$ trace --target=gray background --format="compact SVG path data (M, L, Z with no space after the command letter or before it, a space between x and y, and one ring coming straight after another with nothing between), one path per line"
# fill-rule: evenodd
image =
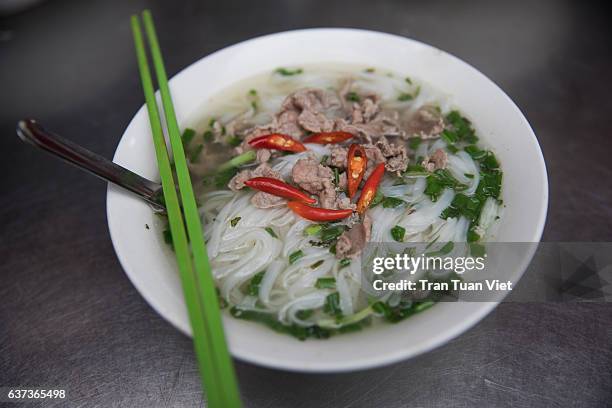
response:
M358 27L390 32L421 40L457 55L488 75L514 99L532 124L542 146L550 177L550 208L544 239L554 241L609 241L612 224L612 172L610 164L612 121L610 78L612 71L612 30L604 3L549 1L527 2L381 1L252 1L248 2L104 1L52 1L0 21L0 148L3 156L0 162L0 385L50 385L68 388L70 403L46 402L45 406L204 406L190 342L152 311L132 286L116 260L106 227L105 184L17 142L13 127L20 117L33 116L55 131L110 158L126 125L143 102L129 27L129 15L149 6L153 11L170 75L216 49L259 35L297 28L321 26ZM385 368L339 375L310 375L281 372L236 362L246 407L359 407L363 406L416 407L600 407L612 405L612 306L604 304L503 304L473 329L433 352Z

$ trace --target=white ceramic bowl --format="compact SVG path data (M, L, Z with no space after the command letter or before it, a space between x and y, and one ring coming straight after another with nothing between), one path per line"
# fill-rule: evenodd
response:
M383 33L351 29L310 29L268 35L231 46L199 60L172 78L170 84L179 123L194 116L196 109L211 96L237 81L278 67L327 62L334 62L383 67L418 78L451 95L456 106L472 119L479 135L498 155L504 171L503 196L506 207L497 236L499 241L516 242L538 242L545 222L548 199L548 188L545 164L536 138L528 122L508 96L490 80L468 64L440 50L416 41ZM224 322L231 352L238 359L269 367L298 371L344 371L368 368L391 363L431 350L464 332L480 320L497 305L493 302L482 303L443 303L398 324L389 324L352 334L335 336L326 340L299 341L289 336L279 334L258 324L226 317ZM161 238L160 222L143 201L114 186L109 186L107 200L107 214L112 241L121 264L135 287L156 311L181 331L189 335L190 329L173 255ZM119 143L114 161L146 177L159 179L146 110L144 105L132 120ZM518 280L530 260L530 254L506 273Z

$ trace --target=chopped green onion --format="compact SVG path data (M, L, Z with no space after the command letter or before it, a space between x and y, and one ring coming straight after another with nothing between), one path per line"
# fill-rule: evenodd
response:
M289 255L289 264L293 264L294 263L299 259L304 256L304 254L302 250L299 250L294 252Z
M265 230L270 235L274 238L278 238L278 236L275 232L271 227L266 227Z
M315 284L315 287L319 289L334 289L336 285L336 281L334 277L320 277L322 278L318 278Z
M247 288L247 294L253 296L258 296L261 283L265 274L265 270L260 272L256 273L250 281Z
M320 260L316 262L310 266L312 268L310 269L315 269L322 265L324 262L324 260Z
M350 265L351 261L350 259L346 258L345 258L341 260L340 261L339 263L341 268Z
M239 216L234 218L232 218L234 219L230 220L230 223L231 227L235 227L241 219L241 217Z
M323 230L323 225L319 224L312 224L308 226L304 229L304 231L305 235L310 236L316 235L321 232L322 228Z
M291 69L280 67L282 68L277 68L275 72L283 76L291 76L300 74L304 73L302 68Z
M335 292L327 296L323 307L323 311L331 316L340 317L342 316L342 312L340 306L340 297L338 292Z

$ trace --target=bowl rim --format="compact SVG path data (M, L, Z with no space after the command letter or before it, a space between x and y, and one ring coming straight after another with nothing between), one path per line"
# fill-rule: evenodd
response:
M417 45L443 54L483 80L488 81L517 114L537 150L538 159L538 170L542 176L541 197L541 206L537 210L537 224L533 230L531 242L540 242L547 218L549 199L549 185L546 165L540 144L530 124L513 100L493 81L470 64L452 54L420 41L398 35L378 31L352 28L330 28L320 27L285 31L263 35L242 41L220 49L196 60L178 72L169 80L170 85L196 67L201 61L254 43L291 35L319 33L332 35L338 33L364 34L411 42ZM367 369L388 365L428 352L446 343L472 328L498 305L499 301L481 303L481 307L466 318L461 325L454 326L454 330L445 330L434 336L429 342L418 347L414 347L408 351L400 348L382 353L376 357L359 359L355 361L348 361L342 364L321 362L315 365L304 367L299 367L282 359L266 357L237 348L230 347L231 354L239 360L270 368L300 372L343 372ZM189 331L153 297L149 295L135 278L136 274L131 268L126 255L119 247L119 231L113 226L112 202L117 193L115 186L109 185L107 189L107 219L112 243L119 262L129 279L143 298L161 317L187 336L191 336ZM112 160L117 161L122 141L130 128L147 107L143 104L138 109L127 126L118 144ZM535 246L517 269L520 278L528 266L535 251Z

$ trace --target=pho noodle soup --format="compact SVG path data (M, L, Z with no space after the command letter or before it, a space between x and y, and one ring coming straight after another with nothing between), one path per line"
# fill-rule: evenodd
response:
M362 289L361 254L368 243L410 242L431 244L433 249L450 242L466 243L470 249L490 240L502 211L500 166L493 153L481 144L470 121L451 105L451 97L413 78L377 68L320 65L277 69L239 82L209 100L182 137L198 198L210 262L222 305L227 307L234 317L261 322L276 330L303 339L309 337L325 338L332 334L361 328L376 321L398 321L426 309L439 299L439 293L397 291L375 299Z

